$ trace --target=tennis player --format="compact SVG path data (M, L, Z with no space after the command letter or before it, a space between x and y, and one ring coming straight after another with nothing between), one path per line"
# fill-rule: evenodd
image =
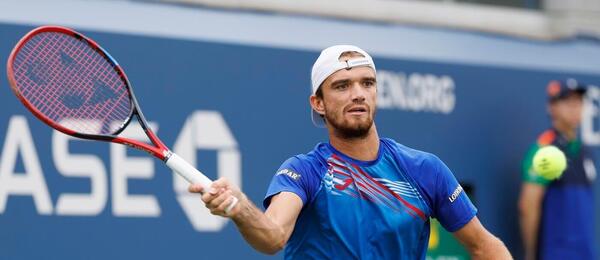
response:
M285 248L285 259L425 259L430 231L430 218L435 218L462 243L475 259L510 259L511 255L501 241L486 230L476 216L477 211L451 172L441 160L434 155L406 147L390 139L379 137L374 121L377 92L376 69L372 58L359 47L347 45L336 45L323 50L312 67L312 93L310 101L314 123L327 127L329 143L319 143L310 153L293 156L284 162L274 176L263 201L266 212L262 212L234 185L225 178L215 181L210 191L203 193L202 199L213 214L231 218L247 242L261 253L273 254ZM238 197L239 203L229 212L224 211L232 200L231 196ZM204 192L199 185L191 185L189 191Z

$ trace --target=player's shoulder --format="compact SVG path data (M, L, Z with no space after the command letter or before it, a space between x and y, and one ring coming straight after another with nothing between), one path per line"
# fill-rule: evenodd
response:
M432 165L440 163L441 161L437 156L431 153L420 150L413 148L407 146L399 143L392 139L388 138L381 138L382 143L391 151L401 160L408 166L415 166L420 167L424 165Z
M326 158L328 153L331 153L327 147L324 143L318 143L311 151L304 153L294 155L285 160L282 166L289 167L293 168L297 170L301 170L315 168L323 164L324 158Z
M444 179L448 179L453 176L451 172L441 159L433 153L428 152L412 148L389 139L382 139L382 143L388 147L395 150L395 157L399 163L401 168L417 183L414 183L424 191L427 198L432 198L433 195L438 187L438 181L440 178Z

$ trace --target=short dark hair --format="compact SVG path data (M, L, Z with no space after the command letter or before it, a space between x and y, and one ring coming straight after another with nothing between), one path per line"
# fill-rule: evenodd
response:
M322 99L323 98L322 85L323 85L321 82L321 84L317 89L315 93L315 96L318 98Z
M359 52L355 51L346 51L342 53L341 53L338 59L340 59L344 57L352 58L353 57L365 57L364 55Z

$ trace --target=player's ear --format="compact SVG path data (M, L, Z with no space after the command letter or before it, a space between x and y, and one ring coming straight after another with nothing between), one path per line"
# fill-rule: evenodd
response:
M315 95L311 95L309 99L309 101L313 110L322 115L324 115L325 111L323 101L323 99L318 97Z

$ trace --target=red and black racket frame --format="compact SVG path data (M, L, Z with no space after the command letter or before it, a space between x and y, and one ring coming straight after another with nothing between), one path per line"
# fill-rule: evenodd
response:
M65 134L84 139L96 140L124 144L145 151L158 158L166 162L169 158L171 154L169 150L147 125L147 122L141 110L133 92L129 81L123 70L113 57L94 41L77 32L65 27L57 26L43 26L35 29L26 34L17 44L12 51L8 59L7 66L7 75L11 88L20 101L38 118L53 128ZM125 83L130 98L131 108L129 115L123 124L111 134L107 135L95 135L80 133L64 127L46 116L31 104L27 99L23 97L18 88L14 73L13 63L21 48L33 37L39 33L54 32L69 35L87 44L104 57L112 66ZM140 125L154 146L133 139L116 136L122 132L131 121L134 115L136 116Z

